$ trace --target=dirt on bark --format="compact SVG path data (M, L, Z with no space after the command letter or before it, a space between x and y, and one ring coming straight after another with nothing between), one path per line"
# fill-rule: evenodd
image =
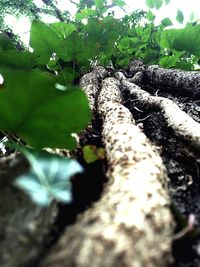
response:
M74 266L81 267L91 266L118 267L162 267L196 267L200 266L200 129L200 72L188 72L177 70L167 70L154 66L146 66L140 61L133 61L127 69L109 71L101 67L95 69L81 78L80 84L88 96L93 114L93 120L86 130L80 135L80 146L76 153L78 160L84 165L86 170L84 174L72 178L74 201L69 205L54 205L47 211L39 210L33 214L31 202L24 201L20 202L14 206L15 212L1 207L0 216L0 226L1 230L0 243L3 258L0 262L0 267L29 267L33 266L46 267ZM88 165L84 162L81 147L86 144L105 147L107 158ZM4 172L2 180L11 176L8 165ZM5 162L9 161L8 156L1 159L1 165L6 166ZM25 217L21 228L18 213ZM30 235L30 226L33 221L35 229ZM9 231L8 222L12 222L12 235ZM14 189L14 197L21 198L21 192L17 197ZM27 202L30 212L26 214ZM49 223L44 223L50 215ZM32 235L40 237L33 240ZM16 166L25 166L18 162ZM39 215L42 222L37 222ZM23 172L20 167L18 172Z

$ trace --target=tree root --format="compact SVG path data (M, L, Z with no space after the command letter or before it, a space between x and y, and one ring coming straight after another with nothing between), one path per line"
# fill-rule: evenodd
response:
M133 82L138 80L138 76L140 76L139 83L142 79L146 84L149 84L157 87L161 90L171 90L171 92L177 92L177 93L195 97L200 97L200 72L196 71L188 71L173 69L165 69L160 67L156 65L152 65L148 66L143 64L140 60L134 60L131 64L129 71L130 71L130 75L136 75L135 77L133 76Z
M162 97L153 96L149 93L143 90L138 86L130 82L125 79L121 79L121 85L125 88L129 90L130 94L137 98L137 101L141 101L143 105L153 106L158 107L161 111L169 126L173 129L175 134L185 140L189 141L191 145L197 148L200 148L200 124L193 119L178 107L179 106L172 101L172 100ZM120 76L121 78L121 73Z
M80 215L76 223L72 226L66 229L58 243L54 246L47 256L41 263L40 267L77 267L156 267L163 267L167 265L171 259L170 255L174 224L169 208L170 201L169 200L168 191L166 187L167 179L166 171L160 157L155 151L146 137L134 123L131 113L122 104L123 100L119 88L119 82L113 78L108 78L103 81L102 88L98 96L97 107L99 114L103 121L103 140L107 154L108 166L107 174L108 180L106 184L100 200L92 205L84 214ZM85 82L89 84L85 76ZM88 86L87 89L92 88Z

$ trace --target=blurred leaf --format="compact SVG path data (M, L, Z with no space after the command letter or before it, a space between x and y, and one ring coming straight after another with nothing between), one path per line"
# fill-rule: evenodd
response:
M178 53L177 55L169 56L164 57L159 60L159 65L160 65L165 68L168 68L175 67L176 64L179 58L179 57Z
M98 9L102 9L104 6L104 0L95 0L95 4Z
M48 26L52 29L53 29L60 38L65 38L71 34L72 32L76 31L76 26L74 24L62 22L54 22L56 23L52 23Z
M83 172L83 169L77 161L42 152L38 153L31 153L27 150L24 150L24 153L31 165L29 173L20 176L15 180L15 185L24 190L31 198L33 202L41 206L46 206L50 205L55 198L55 200L68 203L72 201L71 188L70 177L77 173Z
M16 68L27 69L37 66L37 62L35 56L31 53L26 51L20 52L22 51L13 50L1 51L0 49L0 63L1 65L5 65Z
M146 0L146 4L149 8L153 8L154 6L154 0Z
M177 34L177 30L173 29L169 29L171 30L166 30L162 32L160 43L161 47L164 48L168 48L172 49L174 48L173 44Z
M173 25L173 24L170 18L164 18L161 22L164 27L165 25L165 27Z
M179 9L178 8L176 18L177 22L181 23L182 24L184 20L184 16L181 10Z
M153 21L155 19L155 15L150 11L148 11L146 15L146 16L149 21Z
M200 57L200 25L197 25L193 26L190 24L188 24L185 28L177 30L176 30L173 44L175 49L179 51L186 51L189 53L198 57Z
M154 6L157 10L160 9L163 3L163 0L154 0Z
M23 140L34 147L38 148L49 147L66 148L70 149L74 148L76 143L74 138L71 135L71 133L79 132L87 126L90 118L90 113L87 99L82 90L75 88L70 88L65 91L60 91L55 88L56 79L48 74L37 71L19 71L5 70L0 68L0 72L2 73L4 80L3 88L0 92L0 129L17 135Z
M146 0L146 3L149 8L156 8L157 10L160 9L161 5L162 7L163 1L164 0Z
M58 35L51 27L46 24L42 22L36 20L32 22L30 36L30 46L34 49L34 53L37 57L37 59L38 63L42 64L46 64L50 59L53 53L57 51L61 44L61 40Z
M2 33L0 33L0 51L3 50L15 50L15 47L11 40L6 34Z

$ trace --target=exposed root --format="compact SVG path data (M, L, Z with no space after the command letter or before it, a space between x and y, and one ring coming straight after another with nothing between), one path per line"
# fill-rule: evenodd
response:
M195 148L200 148L200 124L198 123L192 118L179 108L177 104L175 104L172 100L162 97L153 96L149 93L143 90L138 86L130 82L125 79L122 79L121 82L122 86L129 90L130 94L137 98L137 100L142 102L145 105L158 107L161 111L169 126L173 129L175 134L180 137L190 142L192 146L197 147Z
M77 223L66 230L56 246L50 252L46 259L41 263L40 267L73 267L145 267L166 267L170 260L171 243L173 234L173 222L169 208L169 199L166 187L167 176L166 171L158 154L154 152L152 147L145 135L134 125L134 121L130 112L122 104L123 100L119 88L119 82L112 78L108 78L103 83L102 89L98 98L98 110L103 120L103 140L106 150L108 162L108 170L107 172L108 182L105 186L101 199L90 208L82 215L79 216Z
M159 87L161 91L162 90L171 89L172 93L174 91L180 94L184 94L192 96L200 96L200 72L196 71L188 71L173 69L165 69L160 67L156 65L152 65L148 66L143 64L140 60L136 60L131 63L130 70L130 74L138 76L137 72L138 74L140 71L143 75L143 80L148 84ZM138 77L133 77L136 81Z
M96 104L97 97L99 92L99 83L100 79L104 79L107 75L107 72L103 67L99 66L95 68L94 69L92 72L88 73L83 76L82 77L80 81L80 85L86 94L88 98L90 106L92 112L95 112Z

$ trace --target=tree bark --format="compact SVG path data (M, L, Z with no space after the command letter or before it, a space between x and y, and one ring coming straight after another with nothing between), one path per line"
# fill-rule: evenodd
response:
M54 246L39 267L58 267L63 266L90 267L146 267L167 266L171 259L171 243L173 236L174 223L169 208L170 203L166 184L167 182L167 177L165 168L160 157L146 137L135 124L131 114L123 105L123 101L119 87L119 82L113 78L108 78L103 81L101 91L98 80L100 70L98 68L91 73L83 78L82 84L90 99L94 100L95 96L91 97L94 91L89 89L95 88L95 92L98 96L96 104L99 116L103 119L103 129L102 134L107 156L108 166L107 173L108 181L106 184L100 200L96 203L83 214L79 216L77 222L66 230L56 246ZM95 107L95 101L92 101L91 107Z
M151 85L156 87L160 90L175 92L179 94L184 95L183 94L195 97L200 97L200 73L197 71L188 71L173 69L165 69L160 67L156 65L145 65L139 60L134 60L131 64L129 70L129 75L132 76L133 81L142 81L143 83ZM137 79L139 75L139 80Z

